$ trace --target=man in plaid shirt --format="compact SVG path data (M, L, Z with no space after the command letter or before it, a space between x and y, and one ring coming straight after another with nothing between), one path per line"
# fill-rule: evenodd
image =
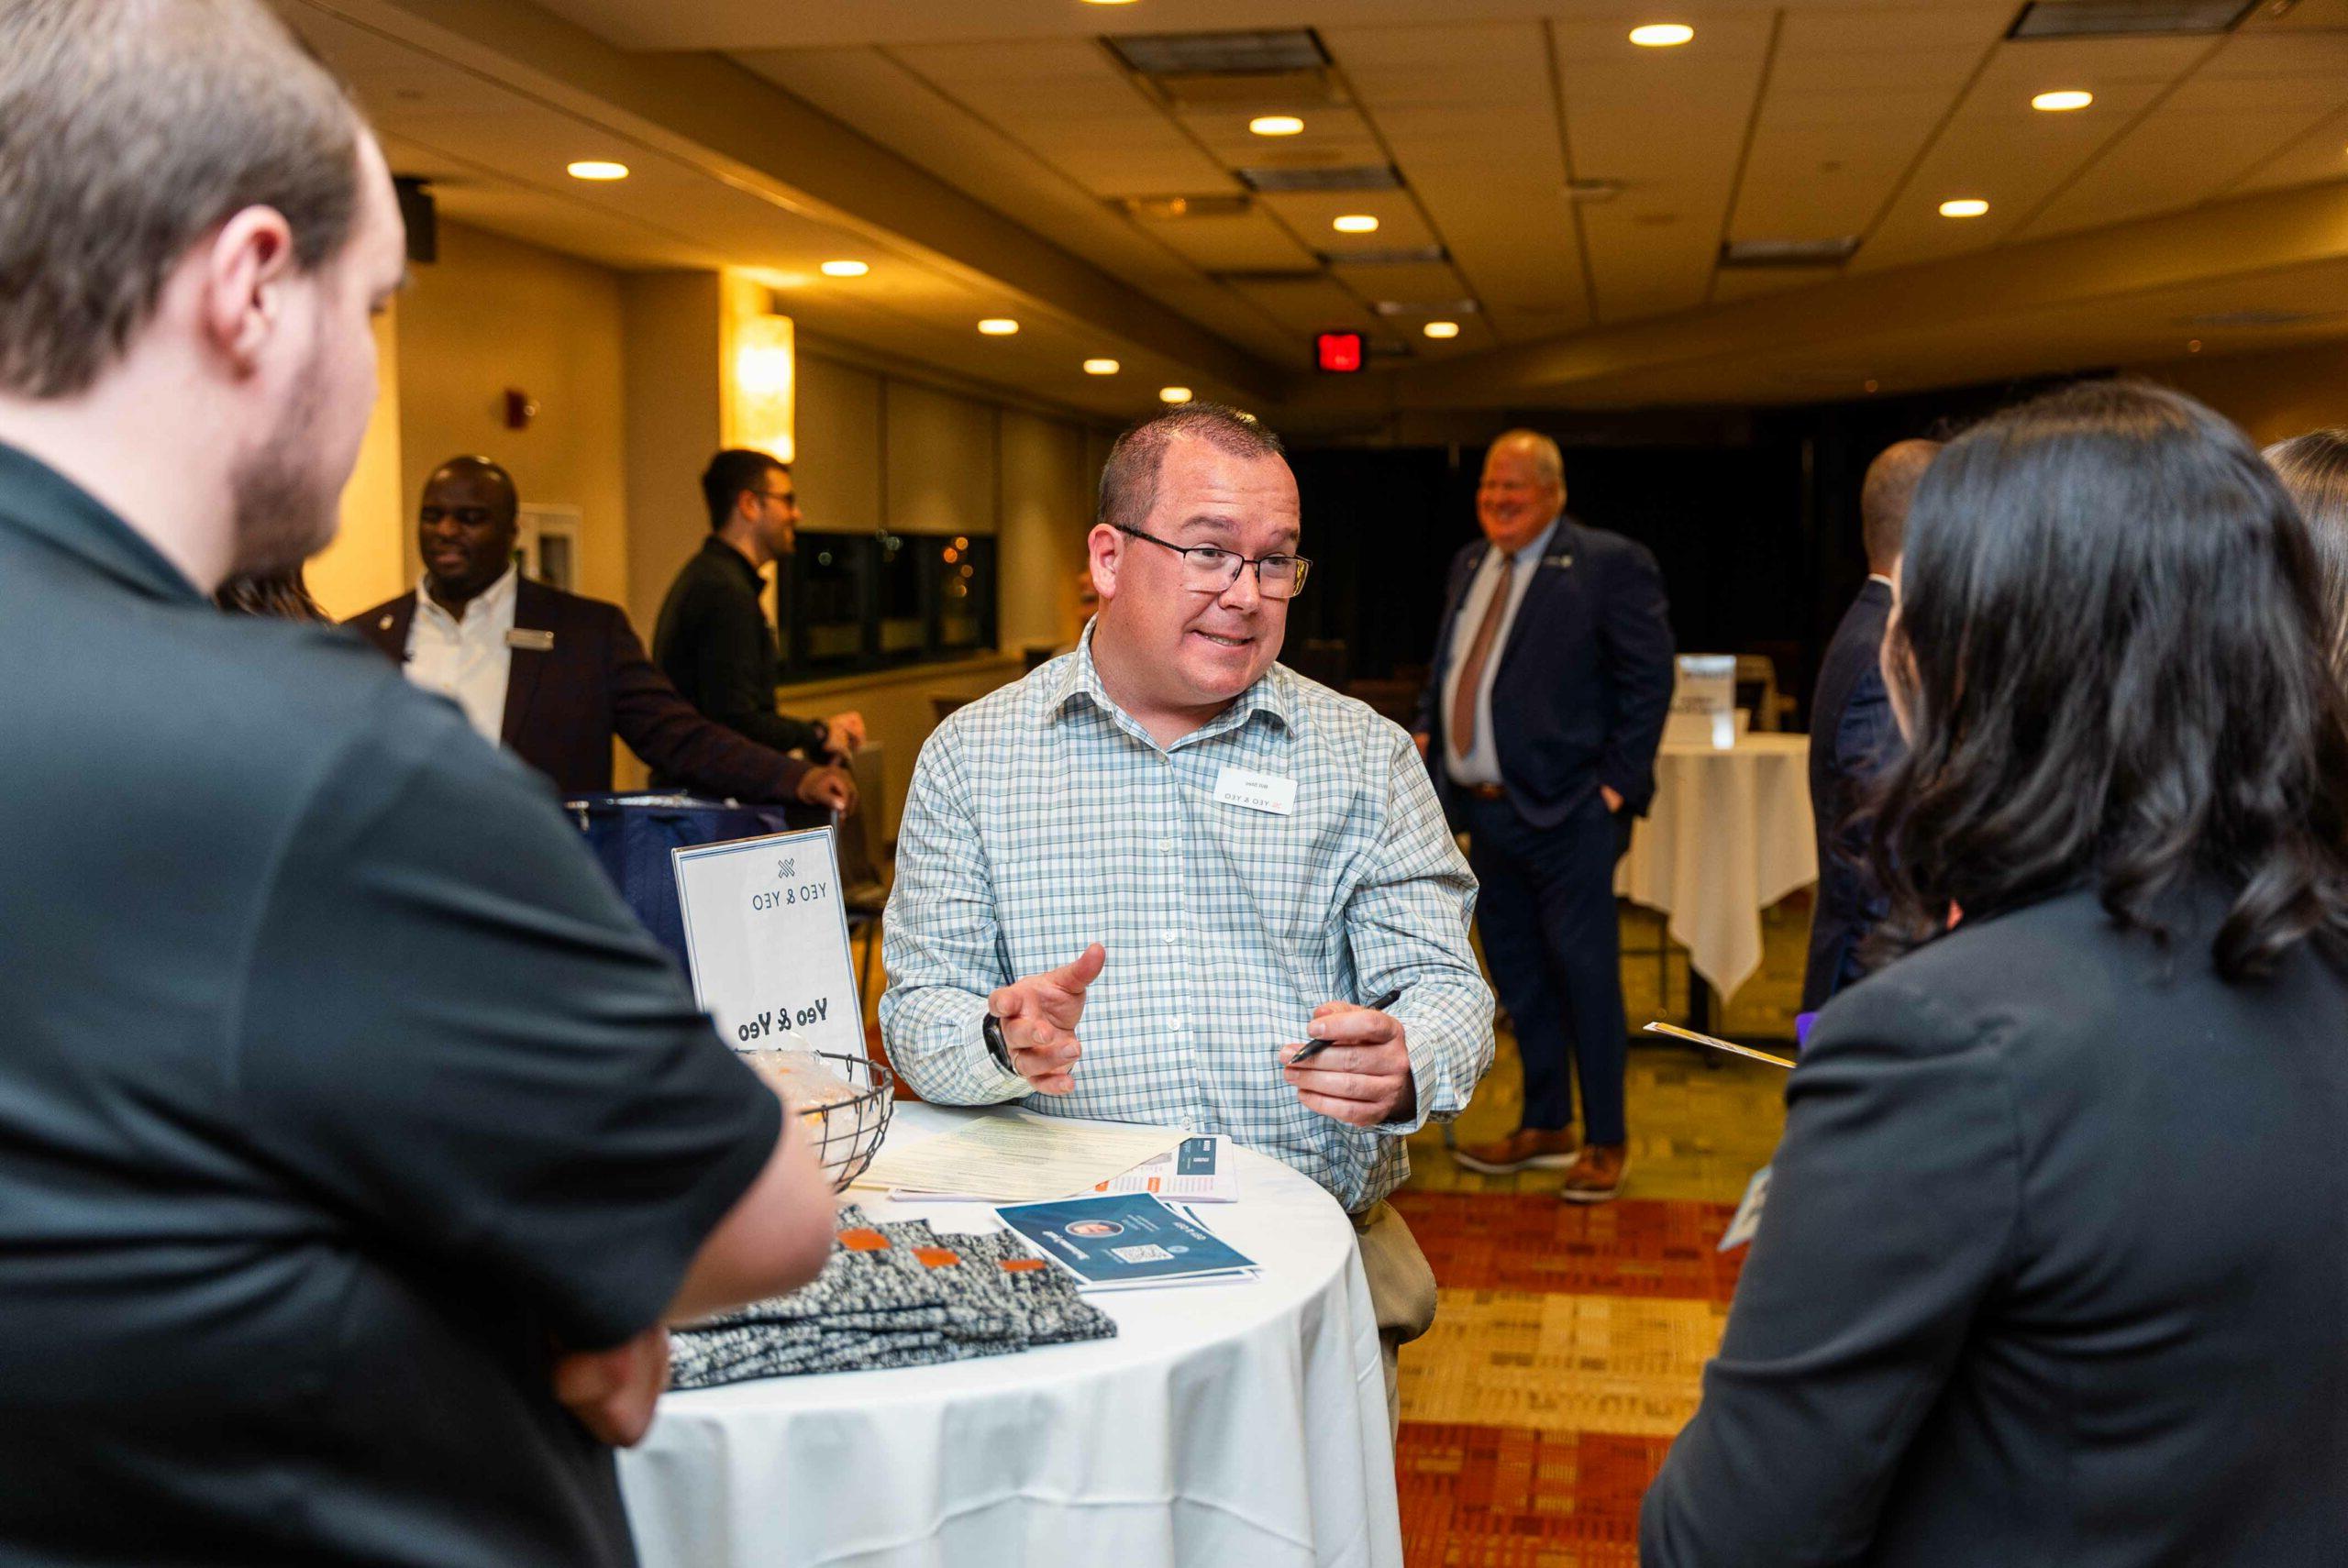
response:
M1224 1132L1280 1158L1325 1187L1355 1219L1386 1345L1390 1405L1393 1349L1432 1321L1433 1276L1385 1197L1409 1175L1405 1136L1462 1110L1492 1059L1491 998L1467 940L1476 884L1449 834L1411 738L1397 725L1278 665L1289 600L1304 585L1297 490L1277 438L1246 414L1193 404L1135 426L1111 450L1089 547L1102 609L1077 649L947 718L922 751L901 827L895 884L883 930L890 984L880 1009L891 1061L925 1099L960 1105L1023 1100L1039 1111ZM1327 1044L1306 1064L1290 1060L1310 1043Z

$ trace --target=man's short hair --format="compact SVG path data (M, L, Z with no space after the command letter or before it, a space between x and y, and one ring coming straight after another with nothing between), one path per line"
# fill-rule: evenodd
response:
M1870 465L1863 481L1861 502L1863 544L1871 569L1884 570L1902 554L1907 517L1920 481L1944 444L1933 440L1913 439L1898 442L1878 454Z
M70 396L87 389L126 349L152 315L168 276L193 245L241 209L272 207L291 226L296 265L307 271L340 252L360 211L359 117L343 86L260 0L10 0L0 7L0 390L35 399Z
M723 449L713 457L700 479L712 531L722 529L731 515L737 497L744 492L761 489L770 472L790 473L790 466L764 451L744 448Z
M1285 449L1278 436L1248 413L1217 403L1191 403L1144 419L1123 432L1111 448L1101 475L1096 523L1122 528L1140 529L1154 506L1157 481L1167 449L1178 439L1201 439L1228 456L1247 459L1283 457Z
M1564 465L1561 448L1554 438L1534 430L1519 427L1504 432L1493 440L1487 453L1504 445L1516 444L1524 446L1531 455L1536 476L1562 489L1565 483Z

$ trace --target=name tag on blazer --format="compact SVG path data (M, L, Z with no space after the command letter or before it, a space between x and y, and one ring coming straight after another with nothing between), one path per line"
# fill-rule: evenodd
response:
M506 645L512 648L524 651L550 652L554 646L554 634L549 630L516 627L508 631L505 637Z

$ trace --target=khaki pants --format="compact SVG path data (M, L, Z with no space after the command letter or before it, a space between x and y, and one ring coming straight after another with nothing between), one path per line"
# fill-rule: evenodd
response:
M1399 1346L1423 1335L1433 1324L1436 1309L1436 1283L1423 1253L1401 1215L1382 1199L1352 1218L1380 1338L1390 1435L1399 1435L1400 1412L1397 1368Z

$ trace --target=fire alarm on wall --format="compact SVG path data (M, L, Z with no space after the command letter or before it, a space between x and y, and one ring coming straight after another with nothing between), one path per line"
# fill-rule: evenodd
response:
M506 428L516 430L526 429L531 421L539 412L539 405L523 389L508 388L504 392L504 422Z

